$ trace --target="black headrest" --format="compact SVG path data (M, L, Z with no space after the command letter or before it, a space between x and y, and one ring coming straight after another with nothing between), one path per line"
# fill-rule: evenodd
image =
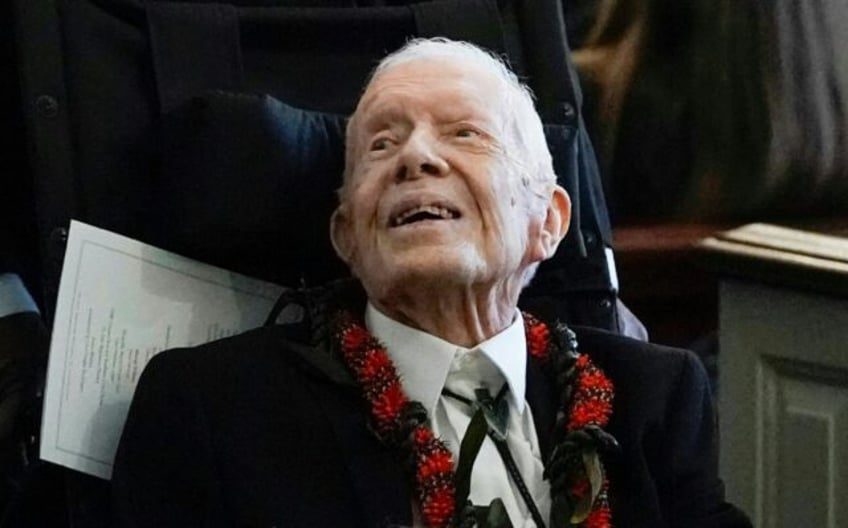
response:
M344 117L297 109L269 96L215 91L194 98L162 117L162 179L156 203L164 204L156 242L174 251L243 273L284 284L318 283L345 275L346 267L335 256L329 240L329 218L336 204L335 191L341 183L344 161Z

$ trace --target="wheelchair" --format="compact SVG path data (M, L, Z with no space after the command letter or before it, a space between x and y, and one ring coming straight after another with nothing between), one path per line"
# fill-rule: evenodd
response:
M574 207L571 229L554 257L542 264L532 284L523 291L520 306L546 317L617 331L622 328L608 214L596 160L581 115L581 91L568 49L562 5L554 0L460 0L402 1L234 0L230 3L127 0L14 0L13 8L22 111L28 146L36 244L28 258L38 265L41 308L47 327L52 320L69 220L76 219L198 260L286 286L318 285L348 274L328 243L328 225L344 165L344 125L376 61L411 38L440 36L473 42L502 56L534 93L560 184L569 192ZM37 454L44 357L23 391L24 407L17 419L16 443L4 474L7 502L1 526L109 526L109 482L40 462Z

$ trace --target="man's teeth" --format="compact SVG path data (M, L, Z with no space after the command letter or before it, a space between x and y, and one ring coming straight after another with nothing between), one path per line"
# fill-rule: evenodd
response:
M432 205L422 205L403 212L394 219L394 226L399 226L404 224L407 220L416 215L423 214L430 215L437 218L444 219L452 219L456 217L455 213L444 207Z

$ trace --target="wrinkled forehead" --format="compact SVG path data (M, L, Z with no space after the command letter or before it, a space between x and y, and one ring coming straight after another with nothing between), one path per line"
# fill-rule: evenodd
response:
M498 122L502 117L508 88L502 79L493 72L476 62L454 57L427 57L412 59L394 64L376 74L368 84L351 119L352 125L361 126L378 112L399 111L414 106L435 105L439 110L449 114L450 112L475 111L481 116Z

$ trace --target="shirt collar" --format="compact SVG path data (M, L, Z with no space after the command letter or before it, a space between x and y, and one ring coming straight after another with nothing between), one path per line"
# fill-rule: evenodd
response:
M509 386L510 397L519 412L523 412L525 398L526 368L526 341L523 318L518 310L512 324L498 334L471 349L458 346L434 336L396 321L383 314L369 302L365 314L365 326L385 347L396 368L404 388L409 398L420 401L431 415L440 395L454 358L475 349L480 350L499 370Z

